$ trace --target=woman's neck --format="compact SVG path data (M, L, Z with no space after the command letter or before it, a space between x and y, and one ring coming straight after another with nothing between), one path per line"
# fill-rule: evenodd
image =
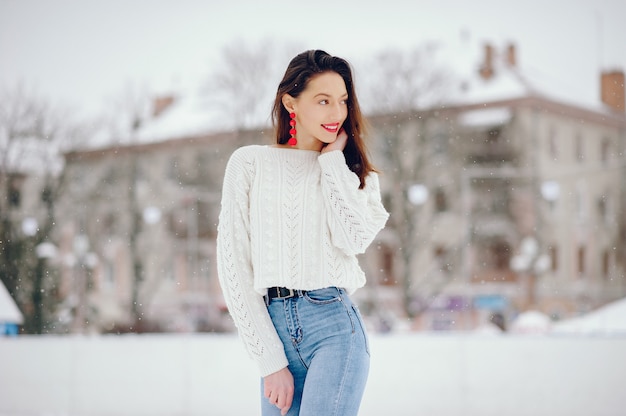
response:
M303 141L299 140L297 144L293 146L286 144L275 144L274 147L283 148L303 150L307 150L320 152L323 147L323 143L318 140L314 139L311 141Z

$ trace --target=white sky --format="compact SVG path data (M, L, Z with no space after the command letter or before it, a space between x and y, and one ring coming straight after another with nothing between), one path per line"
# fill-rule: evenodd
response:
M238 39L253 44L264 38L300 44L305 48L320 48L355 62L390 46L406 48L429 41L457 40L463 30L477 43L487 39L498 45L512 41L517 44L520 63L538 68L556 78L595 89L600 69L626 68L626 0L534 0L514 1L492 0L434 0L430 1L386 0L318 0L314 2L237 0L174 0L170 1L130 0L85 1L77 0L0 0L0 89L20 82L56 103L98 111L106 103L121 95L130 86L140 86L156 93L194 85L207 76L223 45Z

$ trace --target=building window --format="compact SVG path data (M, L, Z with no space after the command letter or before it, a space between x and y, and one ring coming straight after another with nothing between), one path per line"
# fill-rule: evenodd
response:
M608 202L606 196L603 195L598 199L597 204L598 214L600 221L604 222L604 223L608 222L609 219L608 214Z
M9 205L12 207L19 207L21 203L21 193L19 189L15 187L11 186L9 190Z
M610 158L611 148L611 143L609 139L609 138L604 137L602 140L601 145L601 150L600 154L601 162L604 164L608 163Z
M115 287L115 265L111 260L105 259L103 262L103 286L107 289L111 289Z
M135 184L139 183L137 182L145 181L146 177L142 161L140 160L135 160L133 163L135 164L134 169L135 180Z
M21 205L21 180L14 177L10 179L8 194L8 198L9 206L17 208Z
M580 185L576 190L573 196L574 200L577 219L580 221L584 221L587 217L587 213L585 207L586 194Z
M606 280L609 276L611 258L611 254L610 251L605 249L602 254L602 277Z
M555 273L558 269L558 248L554 246L550 246L548 250L549 250L549 254L551 261L551 270Z
M53 196L54 198L53 190L50 186L46 185L42 190L41 195L41 201L45 203L48 203L53 202Z
M585 247L581 245L578 248L577 258L578 262L578 273L580 277L583 277L585 273L585 265L586 267L585 260Z
M116 222L116 217L115 213L106 213L108 214L104 214L104 216L101 222L101 231L104 235L111 236L115 234L116 226L117 220Z
M509 193L509 189L511 189L511 184L509 180L494 182L492 188L488 189L488 193L487 198L491 198L491 202L490 211L494 214L508 214L511 201Z
M581 163L584 159L584 152L582 135L578 134L575 139L575 144L576 160Z
M178 182L180 179L181 174L179 157L173 156L170 159L169 167L168 172L168 178L173 181Z
M487 135L485 141L488 144L494 144L499 143L501 135L501 128L491 128L487 133Z
M112 186L116 184L119 179L119 176L123 174L122 173L120 169L116 169L116 167L114 166L110 166L105 173L102 178L102 183Z
M394 286L397 282L394 278L394 253L392 249L386 245L381 244L381 268L383 272L381 284L387 286Z
M492 244L491 248L491 252L493 260L493 266L497 269L501 270L504 269L508 269L509 265L511 261L511 247L507 242L503 241L497 241Z
M175 260L170 257L165 261L165 265L162 271L163 271L164 279L171 282L174 282L176 278L175 277Z
M445 247L439 246L434 247L434 257L440 271L444 273L450 272L451 266L447 260L447 251Z
M433 136L432 144L433 142L433 154L438 155L447 156L448 152L448 137L443 133L436 133Z
M435 192L435 208L437 213L446 212L448 209L448 204L446 195L444 190L440 187L438 187Z
M555 162L558 158L558 150L556 134L556 129L552 126L549 131L548 142L550 158Z

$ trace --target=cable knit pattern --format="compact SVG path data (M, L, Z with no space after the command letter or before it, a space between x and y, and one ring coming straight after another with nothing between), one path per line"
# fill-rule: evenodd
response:
M359 179L347 166L342 152L335 151L322 154L313 151L263 146L245 146L235 151L228 162L225 174L218 230L218 274L227 305L249 354L258 364L262 377L288 366L282 344L269 317L263 298L268 287L279 286L304 290L311 290L332 286L344 287L350 294L365 284L365 276L358 263L357 254L363 253L387 221L388 215L381 202L378 178L374 172L367 177L365 187L359 190Z

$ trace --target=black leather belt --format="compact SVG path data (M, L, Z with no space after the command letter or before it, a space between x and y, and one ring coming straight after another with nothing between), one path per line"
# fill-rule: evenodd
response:
M301 296L305 291L290 289L283 287L272 287L267 289L267 299L271 301L272 300L286 299L289 298Z

